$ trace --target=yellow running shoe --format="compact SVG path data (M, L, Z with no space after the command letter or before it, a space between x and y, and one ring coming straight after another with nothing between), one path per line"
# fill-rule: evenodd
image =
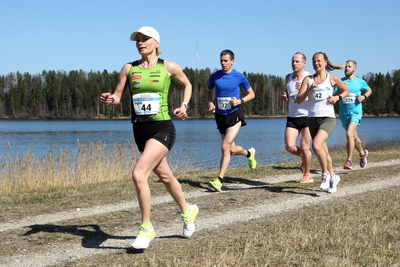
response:
M216 178L210 182L209 183L213 189L214 189L219 192L221 192L222 184L219 179L220 178Z
M248 164L251 169L256 169L257 163L256 159L255 161L255 155L256 151L253 147L247 150L250 154L250 157L248 157Z
M193 234L195 230L195 226L194 221L199 211L199 209L197 205L189 205L189 210L190 210L188 214L183 214L181 215L181 219L183 223L183 236L187 238L188 238Z

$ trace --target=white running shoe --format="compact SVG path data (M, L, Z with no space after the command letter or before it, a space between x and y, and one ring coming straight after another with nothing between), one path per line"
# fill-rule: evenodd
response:
M337 185L340 181L340 177L339 176L335 174L334 178L331 178L330 181L330 186L328 190L329 193L335 193L337 190Z
M154 240L155 234L153 227L149 228L142 226L140 226L136 239L134 241L131 246L136 249L146 249L149 245L151 240L152 242L153 238Z
M197 205L189 205L189 209L190 209L189 213L185 215L181 214L181 219L183 223L183 236L187 238L188 238L193 234L195 230L195 226L194 221L199 211L199 209Z
M327 174L322 174L321 179L320 189L322 190L326 190L329 189L330 185L329 180L330 182L330 175L329 173Z

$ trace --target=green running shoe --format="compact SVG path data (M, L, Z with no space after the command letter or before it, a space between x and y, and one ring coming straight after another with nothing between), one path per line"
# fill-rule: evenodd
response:
M257 163L257 161L255 159L255 154L256 152L254 148L253 147L247 150L250 154L250 157L248 157L248 164L251 169L256 169Z
M222 184L219 179L220 178L216 178L210 182L209 183L213 189L214 189L219 192L221 192Z
M188 238L193 234L195 230L195 226L194 221L199 211L199 209L197 205L189 205L189 213L187 214L183 214L181 215L181 219L183 223L183 236L187 238Z
M138 233L136 238L132 244L132 247L136 249L146 249L149 245L151 240L153 240L155 236L155 233L153 227L149 228L144 226L140 226Z

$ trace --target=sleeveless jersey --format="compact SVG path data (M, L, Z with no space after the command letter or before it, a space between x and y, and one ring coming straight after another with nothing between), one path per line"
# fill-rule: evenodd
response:
M306 100L299 104L296 103L296 98L298 94L299 90L295 88L296 82L298 81L293 81L293 74L295 73L292 72L289 77L289 81L287 84L287 92L289 100L288 107L288 117L304 117L308 116L308 97ZM304 78L310 74L309 72L305 71L304 76L298 82L302 82Z
M133 62L128 74L128 79L131 98L132 122L146 122L171 120L168 109L168 96L171 79L165 69L164 60L159 59L155 66L149 69L142 69L138 66L140 61L135 61Z
M333 86L332 86L329 73L327 73L326 80L322 83L318 85L318 87L310 91L308 98L309 107L308 110L309 110L308 117L330 117L335 118L334 104L329 104L327 100L329 96L332 96L333 92ZM309 87L314 81L314 75L312 75L309 83Z

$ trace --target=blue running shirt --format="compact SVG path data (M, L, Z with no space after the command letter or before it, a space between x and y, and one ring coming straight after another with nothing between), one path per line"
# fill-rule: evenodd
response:
M247 91L251 87L246 77L241 73L233 69L229 74L224 74L222 70L219 70L211 75L209 79L208 85L208 89L215 89L216 103L215 102L216 109L216 113L223 115L229 114L239 109L240 105L232 107L229 102L233 96L234 97L240 100L240 85Z

